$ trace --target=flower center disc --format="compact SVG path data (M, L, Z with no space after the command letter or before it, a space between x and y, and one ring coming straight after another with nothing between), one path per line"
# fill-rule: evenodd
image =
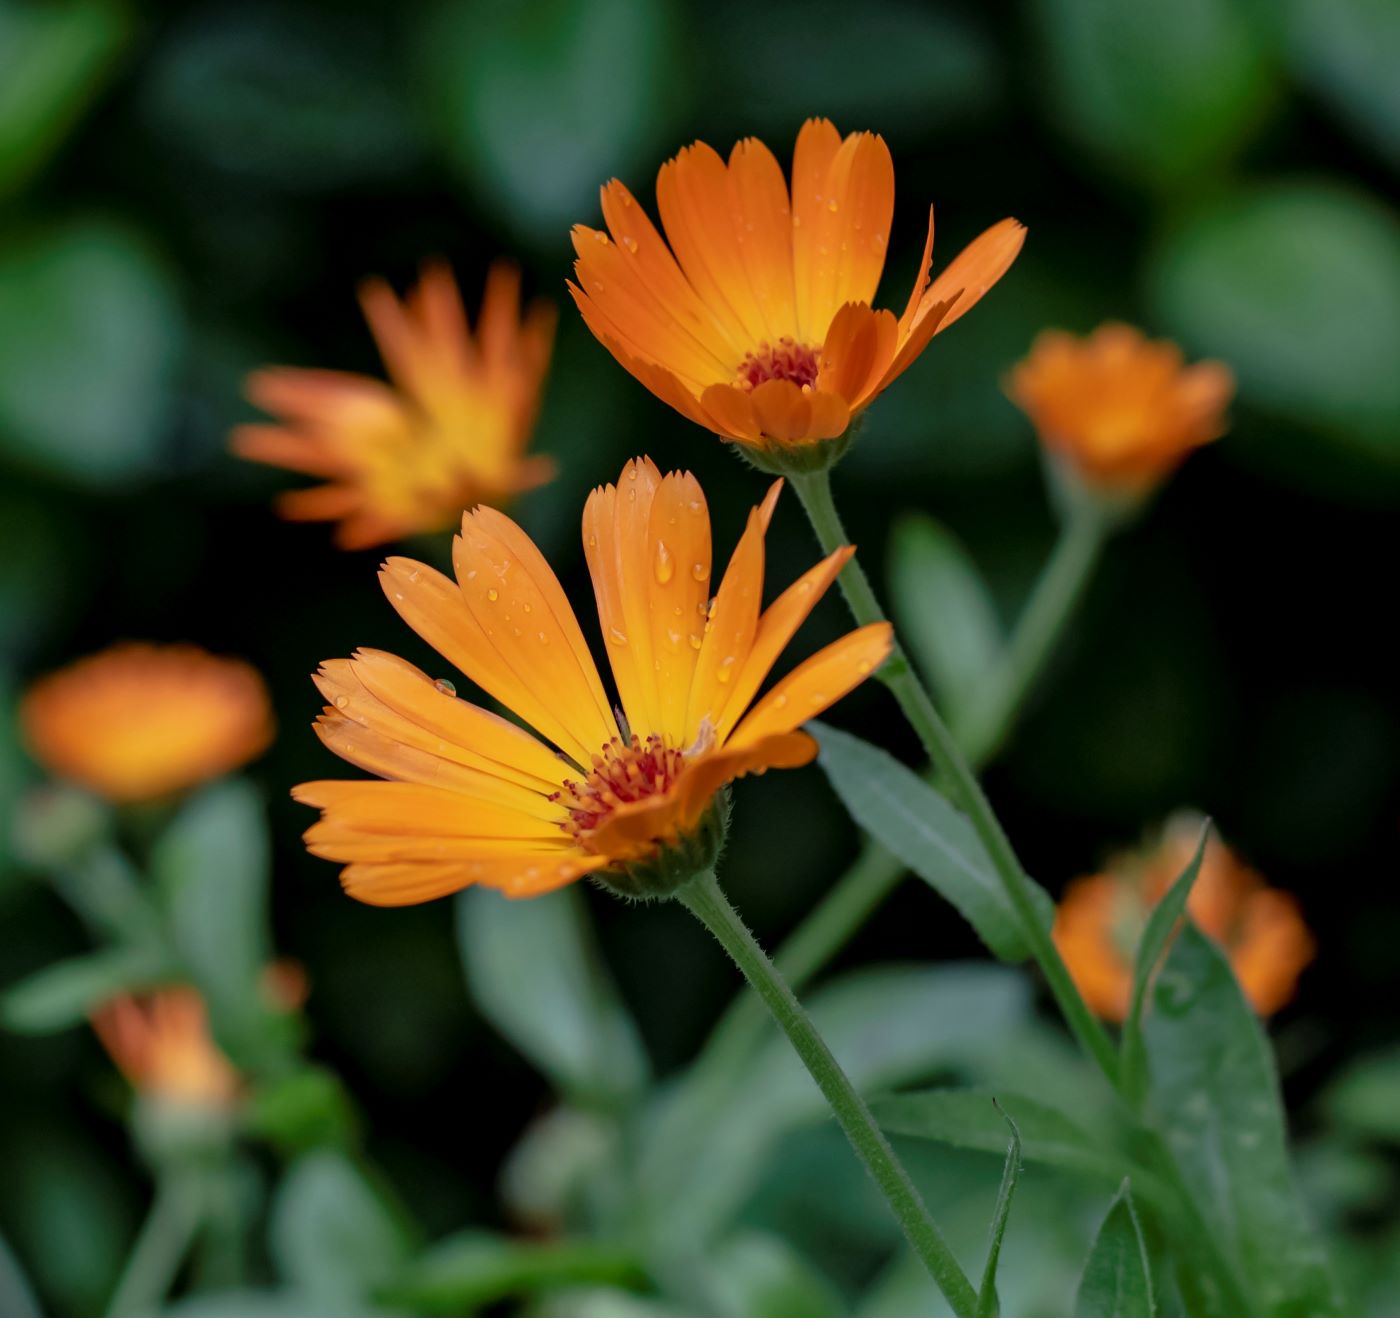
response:
M684 769L684 757L681 751L667 748L660 737L654 734L642 741L634 734L628 743L614 737L593 757L591 770L583 781L568 780L550 799L559 802L568 812L568 819L561 824L564 830L587 848L589 837L617 808L665 794L674 786Z
M819 366L817 350L784 336L776 345L762 344L758 351L748 353L739 367L739 385L750 391L771 380L788 380L802 388L815 386Z

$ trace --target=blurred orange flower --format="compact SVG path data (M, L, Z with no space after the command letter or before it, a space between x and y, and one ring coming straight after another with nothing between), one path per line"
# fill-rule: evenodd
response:
M274 725L266 688L257 671L241 660L216 657L194 646L122 643L35 681L21 700L19 714L26 745L37 760L58 777L76 783L109 800L125 803L153 800L230 772L260 754L272 741Z
M347 761L391 781L320 781L294 788L295 798L324 812L305 835L312 853L346 864L341 880L352 897L381 906L421 902L478 882L517 897L534 896L593 872L614 885L639 882L638 868L705 849L722 829L720 790L739 775L810 762L816 743L797 727L847 693L886 658L892 641L886 623L856 630L807 659L754 704L756 693L791 638L854 551L844 547L807 572L761 614L765 535L782 482L754 510L712 602L710 521L702 490L690 474L661 474L647 458L628 463L617 485L594 489L583 514L584 541L602 630L625 717L617 719L568 600L541 554L512 520L487 507L466 514L453 550L456 582L411 559L392 558L381 571L382 586L401 617L445 658L535 729L540 737L456 697L453 687L388 654L370 650L324 664L314 679L328 703L315 728L325 744Z
M282 495L278 508L287 519L339 521L335 539L342 548L357 549L452 525L467 505L479 502L498 504L552 479L555 464L545 456L525 457L551 353L556 314L552 305L536 301L522 316L519 271L500 261L489 272L475 335L470 329L455 280L445 264L428 264L416 289L402 303L382 280L366 281L360 301L393 383L335 371L275 367L253 372L247 383L249 399L283 423L239 426L231 445L240 456L326 479L326 484Z
M1156 849L1145 855L1119 857L1105 873L1070 882L1058 909L1052 934L1074 980L1091 1009L1108 1020L1122 1021L1129 1008L1135 951L1148 914L1194 856L1201 821L1184 816L1171 823ZM1269 886L1213 835L1188 901L1188 911L1195 924L1225 950L1245 995L1261 1015L1273 1014L1293 998L1299 976L1315 955L1315 943L1293 896Z
M1149 341L1139 330L1124 324L1106 323L1084 339L1059 330L1045 331L1036 338L1029 355L1010 372L1005 383L1008 396L1029 416L1048 452L1064 460L1090 485L1132 493L1149 489L1180 463L1190 450L1220 437L1227 428L1225 411L1234 393L1234 376L1224 364L1210 360L1187 367L1179 348L1169 341Z
M113 998L92 1014L92 1026L117 1067L142 1095L183 1105L219 1108L231 1107L239 1091L238 1073L212 1040L203 1001L194 988L179 986L162 989L140 998L124 995Z
M813 119L803 124L794 151L791 194L778 161L763 143L749 138L735 145L727 163L708 144L694 143L661 168L656 188L664 240L621 182L613 180L602 189L602 211L610 235L581 225L573 229L578 284L569 287L589 328L621 364L662 400L719 436L762 450L805 446L842 436L856 417L915 360L935 334L959 318L1006 272L1021 248L1025 230L1016 220L1006 219L982 234L930 283L933 216L914 289L901 316L871 306L884 266L894 200L894 168L888 148L880 136L861 132L843 138L829 120Z

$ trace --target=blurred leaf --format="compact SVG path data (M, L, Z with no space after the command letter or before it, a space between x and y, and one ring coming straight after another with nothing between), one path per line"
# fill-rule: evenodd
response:
M0 994L0 1021L6 1028L26 1034L45 1034L67 1029L84 1022L92 1010L116 994L151 985L170 975L173 969L167 958L148 948L115 948L50 964Z
M182 335L182 318L171 276L149 249L126 229L91 218L37 234L11 236L0 242L0 341L7 345L0 357L0 452L46 473L94 485L109 485L147 474L154 468L163 438Z
M1139 1102L1145 1091L1147 1080L1142 1030L1142 1018L1150 982L1172 935L1185 913L1190 895L1200 871L1210 834L1210 822L1203 823L1197 849L1181 874L1152 910L1144 928L1137 947L1129 1010L1122 1029L1120 1055L1124 1089L1131 1102Z
M954 720L967 707L971 696L1000 660L1003 643L1002 629L989 592L968 552L942 524L925 514L908 514L896 523L890 546L891 595L901 637L930 678Z
M350 1304L340 1299L327 1299L288 1289L273 1291L242 1290L200 1295L185 1299L163 1310L161 1318L377 1318L383 1318L382 1310Z
M1101 1129L1091 1134L1062 1112L1037 1100L1014 1094L944 1088L878 1098L870 1105L883 1130L892 1135L932 1140L958 1147L992 1153L1005 1151L1007 1136L1007 1123L994 1105L999 1102L1019 1129L1024 1159L1118 1184L1131 1166L1126 1155L1117 1151Z
M467 889L456 899L458 945L474 1001L494 1027L570 1095L585 1103L614 1103L639 1089L646 1081L648 1066L636 1030L597 954L581 893L570 887L531 901L510 901L486 889Z
M1394 75L1400 64L1400 7L1391 0L1291 0L1284 8L1288 19L1290 56L1298 74L1344 117L1355 133L1381 151L1393 165L1400 165L1400 82Z
M379 1292L382 1302L430 1311L455 1310L485 1304L515 1296L590 1283L625 1287L643 1285L646 1276L635 1256L626 1250L583 1242L526 1243L471 1230L440 1242L404 1269Z
M1221 357L1237 372L1243 400L1327 431L1342 449L1400 466L1400 335L1400 226L1393 215L1363 195L1321 183L1288 183L1230 195L1200 209L1158 249L1148 271L1149 290L1159 319L1194 350Z
M255 5L195 6L165 34L140 87L150 128L179 153L179 170L219 171L247 191L237 218L249 224L248 204L265 199L269 188L301 193L327 190L367 179L380 180L417 164L422 151L403 107L401 89L391 82L395 62L385 57L383 31L355 14L343 11L331 25L313 11L262 2Z
M300 1152L320 1146L344 1146L353 1138L357 1123L352 1101L339 1078L332 1072L318 1066L300 1066L295 1070L260 1083L244 1111L244 1124L254 1134L286 1152Z
M213 784L188 801L151 851L151 870L165 897L175 943L208 1002L215 1030L235 1054L248 1058L258 1053L269 1013L263 1001L262 975L271 958L266 896L271 853L263 804L255 789L245 780L231 779Z
M530 1318L691 1318L690 1313L673 1307L669 1304L641 1298L615 1289L590 1288L543 1297L527 1311Z
M994 108L1002 91L1003 71L999 54L985 32L948 6L920 3L916 0L865 0L859 22L843 26L840 41L833 41L831 25L818 19L810 0L771 0L760 6L741 0L719 0L706 8L704 23L710 39L712 65L706 67L707 114L730 112L736 133L773 132L768 144L784 160L797 125L816 113L833 118L841 130L877 129L904 139L914 134L930 136ZM744 58L734 59L729 33L744 32ZM725 152L729 142L712 139L712 145Z
M994 954L1004 961L1023 961L1029 954L1017 915L971 823L938 792L886 752L862 740L815 721L808 726L817 735L821 748L819 762L854 821L895 855L963 915ZM1046 929L1053 919L1053 902L1032 880L1031 886Z
M1244 998L1221 951L1188 923L1180 932L1153 988L1153 1009L1143 1025L1149 1071L1149 1106L1219 1247L1232 1259L1265 1314L1300 1318L1343 1313L1325 1254L1299 1199L1288 1159L1284 1121L1273 1057L1259 1021Z
M131 33L130 14L125 4L112 0L9 0L0 7L0 201L20 187L54 152L106 80Z
M514 1221L539 1230L556 1230L580 1217L587 1221L585 1206L615 1190L623 1175L621 1137L615 1120L595 1112L562 1105L552 1108L528 1126L510 1150L500 1177L500 1193Z
M423 31L422 67L435 123L452 163L463 173L481 203L552 251L571 223L598 223L598 188L613 176L645 175L631 180L638 189L653 175L652 153L670 145L668 117L683 61L676 57L676 20L670 0L593 0L584 6L567 0L492 0L488 3L447 0Z
M997 1110L1009 1134L1010 1139L989 1235L988 1251L978 1292L977 1318L996 1318L1000 1311L997 1289L997 1269L1010 1212L1021 1170L1022 1139L1015 1123L999 1106Z
M349 1157L336 1151L322 1150L305 1155L290 1166L278 1188L271 1207L268 1242L280 1276L316 1300L349 1303L368 1297L370 1292L398 1270L410 1254L403 1223L386 1206L377 1190Z
M3 1237L0 1237L0 1313L9 1318L43 1318L37 1302L19 1264L10 1251Z
M1114 1201L1096 1237L1081 1282L1075 1310L1076 1318L1152 1318L1156 1311L1147 1253L1126 1181Z
M778 1237L747 1232L728 1238L706 1259L707 1299L721 1318L840 1318L845 1309L832 1285Z
M30 766L20 747L16 704L10 672L0 665L0 877L8 872L16 858L14 851L17 820L16 816L25 786L31 775Z
M1273 36L1258 25L1259 8L1245 0L1181 0L1169 5L1123 5L1114 0L1038 0L1040 27L1046 42L1048 84L1056 115L1066 130L1121 176L1162 187L1228 161L1253 135L1273 102L1276 82L1269 47Z
M1333 1123L1364 1139L1400 1144L1400 1047L1367 1054L1351 1062L1327 1087L1322 1100Z

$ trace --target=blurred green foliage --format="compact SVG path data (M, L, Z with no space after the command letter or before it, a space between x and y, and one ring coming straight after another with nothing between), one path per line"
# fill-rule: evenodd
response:
M1195 0L1168 6L1049 0L828 3L650 0L442 0L432 5L0 0L0 813L0 975L6 1031L0 1034L0 1310L22 1314L31 1287L52 1318L101 1314L147 1201L146 1174L121 1133L122 1091L84 1031L71 1025L112 985L148 981L174 957L210 995L222 1044L257 1076L249 1176L271 1227L242 1242L247 1289L180 1300L171 1318L383 1318L388 1285L454 1284L454 1306L521 1294L518 1222L588 1231L622 1213L607 1174L624 1140L613 1120L653 1074L672 1082L734 985L724 961L672 910L623 908L581 891L526 908L476 902L392 913L353 907L296 837L308 820L284 789L333 765L305 727L319 704L305 677L320 659L371 643L425 658L377 594L373 556L335 553L323 529L277 522L269 498L286 481L226 456L243 371L266 361L378 371L352 290L370 272L405 286L427 254L451 258L473 305L488 259L508 252L565 312L537 439L563 471L515 510L573 590L586 591L576 524L581 495L639 450L701 476L725 547L762 487L748 471L629 380L578 324L564 294L570 223L598 223L597 186L616 174L650 207L655 168L683 142L761 134L784 160L803 117L884 132L898 162L898 204L882 303L903 306L930 201L938 203L937 265L1003 213L1028 221L1031 241L1013 273L880 401L835 481L853 533L946 699L972 683L1025 597L1054 532L1031 433L997 384L1039 328L1126 317L1231 364L1241 384L1231 437L1193 458L1137 526L1121 536L988 784L1033 872L1052 893L1183 803L1198 804L1274 883L1298 893L1323 952L1277 1032L1307 1198L1364 1313L1393 1313L1399 1257L1395 1033L1400 717L1385 589L1400 488L1400 236L1395 213L1400 19L1391 0ZM837 1052L868 1085L919 1088L899 1143L968 1268L981 1266L1007 1138L980 1092L1005 1093L1027 1156L997 1274L1003 1313L1064 1318L1087 1258L1133 1259L1130 1215L1091 1155L1115 1144L1107 1109L1015 970L978 963L976 937L925 884L905 884L811 1003ZM20 855L8 822L35 773L17 742L14 702L32 675L124 636L193 641L250 657L269 677L285 734L248 783L218 785L185 803L153 850L130 836L175 946L142 943L143 914L124 913L130 944L103 954ZM673 1088L627 1137L654 1209L717 1259L706 1312L764 1317L941 1313L787 1051L769 1041L736 1093L695 1107ZM769 943L811 907L858 845L816 770L743 785L725 880ZM1294 1202L1277 1164L1281 1117L1248 1016L1222 1009L1219 1038L1176 996L1145 1043L1223 1059L1174 1103L1211 1095L1235 1144L1196 1151L1205 1170L1248 1153ZM635 1258L587 1251L523 1265L551 1289L522 1303L531 1318L697 1318L635 1289ZM272 1020L254 981L274 950L304 962L313 989L305 1020ZM862 691L833 715L910 763L914 752L879 693ZM784 585L816 555L786 498L775 523L769 574ZM1311 1246L1288 1209L1285 1270L1308 1271ZM814 647L842 624L833 599L797 642ZM1185 939L1179 974L1226 993ZM1087 1149L1032 1104L1072 1116L1100 1147ZM1222 1218L1219 1238L1257 1263L1257 1247ZM1086 1281L1080 1312L1115 1312Z

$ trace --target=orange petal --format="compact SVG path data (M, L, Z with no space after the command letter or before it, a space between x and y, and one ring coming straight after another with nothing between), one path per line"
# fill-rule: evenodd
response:
M816 391L836 394L853 410L871 395L893 360L898 336L898 325L892 313L886 310L877 312L864 303L846 303L835 315L822 350Z
M827 178L831 165L842 145L840 134L827 119L811 119L802 124L794 150L791 187L793 262L794 285L800 341L811 343L823 340L830 318L819 322L815 309L816 290L826 281L825 274L830 264L830 253L823 255L818 249L822 213L826 207Z
M787 337L799 338L794 289L791 210L788 187L780 164L763 142L750 137L737 143L730 153L728 175L731 208L743 230L736 230L743 266L761 314L770 344Z
M230 447L237 456L313 476L330 477L344 473L347 465L342 454L331 446L320 443L314 435L274 425L258 424L244 424L235 428L230 437Z
M497 889L509 897L535 896L572 882L606 863L604 858L573 855L562 858L553 853L525 854L513 857L482 857L474 860L445 863L354 863L342 870L341 881L348 895L369 905L399 906L422 903L476 884Z
M764 437L780 443L797 443L836 438L849 426L850 414L845 402L838 395L802 388L788 380L767 380L755 388L750 396L755 418Z
M699 401L707 418L702 424L729 439L741 442L755 442L761 438L761 431L753 410L751 393L734 385L714 384L705 389Z
M812 342L822 342L836 313L845 302L873 302L884 264L894 201L894 167L887 144L877 134L857 133L847 137L831 163L823 190L823 200L814 207L815 245L808 329Z
M888 623L877 623L855 630L804 661L757 703L728 740L727 746L738 750L775 734L788 732L825 710L869 676L888 657L892 644L892 629Z
M901 340L906 337L911 329L924 293L929 281L935 230L934 215L934 207L930 204L929 213L929 221L926 240L918 270L906 307L899 320L899 333Z
M918 318L922 318L932 308L958 294L957 301L942 319L939 330L945 329L972 308L982 297L1010 268L1023 246L1026 232L1025 226L1013 218L1007 218L986 230L969 244L933 282L921 299Z
M735 689L725 714L716 727L717 740L722 745L747 708L787 645L855 552L854 546L843 546L804 574L763 612L749 656L735 680Z

